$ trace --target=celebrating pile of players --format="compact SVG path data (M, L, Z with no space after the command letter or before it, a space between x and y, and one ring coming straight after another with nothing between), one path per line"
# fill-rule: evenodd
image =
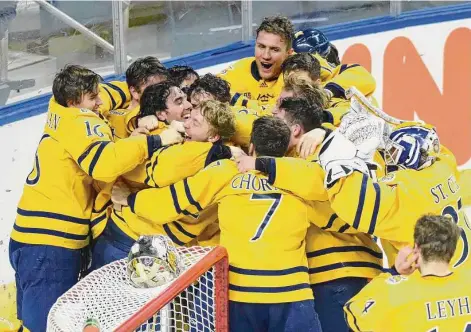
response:
M462 209L461 193L464 189L453 153L441 144L433 124L395 119L380 110L374 97L376 81L360 64L340 63L337 48L318 30L295 31L287 17L266 18L257 29L254 56L239 60L220 73L201 76L189 66L164 67L155 56L136 59L126 71L126 81L103 82L99 75L79 65L68 65L55 76L46 123L19 204L9 247L10 261L16 273L18 316L24 331L45 331L49 309L60 296L91 271L127 256L138 237L149 235L165 235L177 246L224 246L229 256L229 330L234 331L471 331L470 243L471 227ZM193 331L209 331L209 326L198 321Z

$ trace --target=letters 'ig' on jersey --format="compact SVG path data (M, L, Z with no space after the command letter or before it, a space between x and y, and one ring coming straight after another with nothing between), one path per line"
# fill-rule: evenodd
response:
M388 274L382 274L368 284L344 306L347 321L351 329L356 332L368 331L395 332L442 332L446 331L455 332L466 332L471 331L471 288L469 282L471 275L469 270L459 270L447 276L440 277L432 275L422 276L417 270L409 276L392 276Z
M177 215L197 214L210 205L218 203L219 226L221 230L220 244L228 249L230 262L229 287L230 300L251 303L280 303L298 301L313 298L310 288L305 248L305 236L309 224L307 216L307 204L297 197L269 185L266 177L258 173L239 174L234 161L222 160L213 163L194 176L165 188L143 190L128 198L129 209L145 219L161 223L172 221ZM159 202L159 204L150 204L150 202Z

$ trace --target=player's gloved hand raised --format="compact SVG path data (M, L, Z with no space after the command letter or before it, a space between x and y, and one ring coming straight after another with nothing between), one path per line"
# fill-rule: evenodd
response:
M384 136L383 138L385 121L373 115L366 113L358 113L351 111L343 117L339 126L338 130L343 136L354 144L359 152L358 156L367 162L372 164L373 155L378 148L384 146Z
M161 141L162 146L165 146L173 144L182 142L184 139L180 132L175 129L176 128L169 127L169 128L165 130L161 133L159 134Z

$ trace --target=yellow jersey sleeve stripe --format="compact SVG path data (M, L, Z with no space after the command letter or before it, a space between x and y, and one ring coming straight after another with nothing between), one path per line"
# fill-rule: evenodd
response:
M172 223L181 233L190 238L195 238L198 236L196 235L191 233L184 229L184 228L181 224L176 221Z
M362 214L364 204L365 200L367 185L368 178L364 173L363 176L360 191L359 201L354 221L352 226L356 229L360 228L359 227L360 222Z
M320 228L324 230L329 229L333 226L334 221L338 218L337 214L334 213L329 219L329 220L326 226Z
M341 67L339 73L340 74L346 70L350 69L351 68L357 67L360 65L358 64L354 64L350 65L345 64L341 65Z
M92 220L91 221L91 226L92 228L96 226L96 225L107 217L106 213Z
M89 166L89 169L88 174L92 177L93 171L104 149L110 142L111 141L107 141L105 142L101 142L100 146L98 147L96 152Z
M126 101L126 95L124 91L122 89L115 85L111 83L103 83L114 90L119 94L121 98L121 102L118 108L119 109L123 108L123 106Z
M302 284L297 284L288 286L272 287L263 287L245 286L241 286L237 285L229 284L229 290L234 291L253 293L281 293L295 291L305 289L309 289L310 285L307 283L300 283Z
M267 276L274 276L287 275L302 272L308 273L308 268L305 266L298 266L286 269L276 270L263 270L247 269L236 267L232 265L229 265L229 271L235 273L248 275Z
M371 220L368 231L368 234L373 235L373 234L375 230L377 220L380 204L381 198L381 194L379 185L377 183L373 183L373 185L375 192L375 202Z
M112 201L110 200L108 200L102 208L98 210L95 210L95 208L92 209L92 213L99 214L97 213L102 213L104 211L111 205L112 205Z
M50 235L54 236L68 239L73 240L78 240L83 241L87 239L89 235L88 234L84 235L80 235L68 233L64 231L57 231L48 229L34 228L30 228L18 226L17 224L14 224L13 229L20 233L28 233L37 234Z
M102 143L102 141L98 141L94 142L81 154L77 160L78 163L80 167L82 163L88 155L89 155L93 148L94 148L98 145Z
M197 208L198 211L202 211L203 210L200 204L196 201L194 199L191 194L187 179L186 177L183 182L184 184L185 193L187 197L189 203Z
M329 271L346 267L371 268L376 269L380 271L383 271L383 267L380 265L375 263L367 262L341 262L314 268L309 268L309 274L313 274L323 272Z
M147 177L144 182L148 185L154 187L159 188L159 186L154 178L154 175L155 169L158 163L160 154L171 146L172 145L168 145L159 149L158 151L154 152L152 156L150 157L150 161L147 163L146 168ZM152 182L149 181L152 180Z
M26 210L19 208L18 207L17 212L17 213L22 216L29 217L40 217L60 220L67 221L82 225L88 225L90 221L89 219L79 218L62 214L42 211L36 211Z
M168 225L169 224L164 224L163 227L164 230L167 235L172 241L173 242L178 245L183 246L185 245L185 242L182 241L173 233Z
M348 252L359 252L357 251L365 252L369 254L374 257L381 259L383 258L383 256L382 252L377 252L370 248L362 246L345 246L341 247L332 247L314 251L310 252L307 253L307 257L310 258L317 257L333 253Z
M116 107L116 102L111 93L108 89L108 88L102 85L103 88L107 93L110 98L112 105L112 109L115 109Z
M346 223L343 226L338 229L339 234L340 233L343 233L350 228L350 225Z
M194 217L195 219L198 218L198 215L193 214L186 210L182 210L180 207L176 191L175 187L173 184L169 186L170 188L171 193L175 210L178 214L183 214L185 215Z

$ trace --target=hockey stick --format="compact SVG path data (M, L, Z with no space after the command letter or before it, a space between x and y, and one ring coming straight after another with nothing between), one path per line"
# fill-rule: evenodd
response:
M394 117L386 113L382 110L374 106L356 87L351 87L345 91L345 94L348 99L353 99L357 102L364 108L370 112L374 114L380 118L391 124L397 125L406 122L410 122L412 121L402 120Z

